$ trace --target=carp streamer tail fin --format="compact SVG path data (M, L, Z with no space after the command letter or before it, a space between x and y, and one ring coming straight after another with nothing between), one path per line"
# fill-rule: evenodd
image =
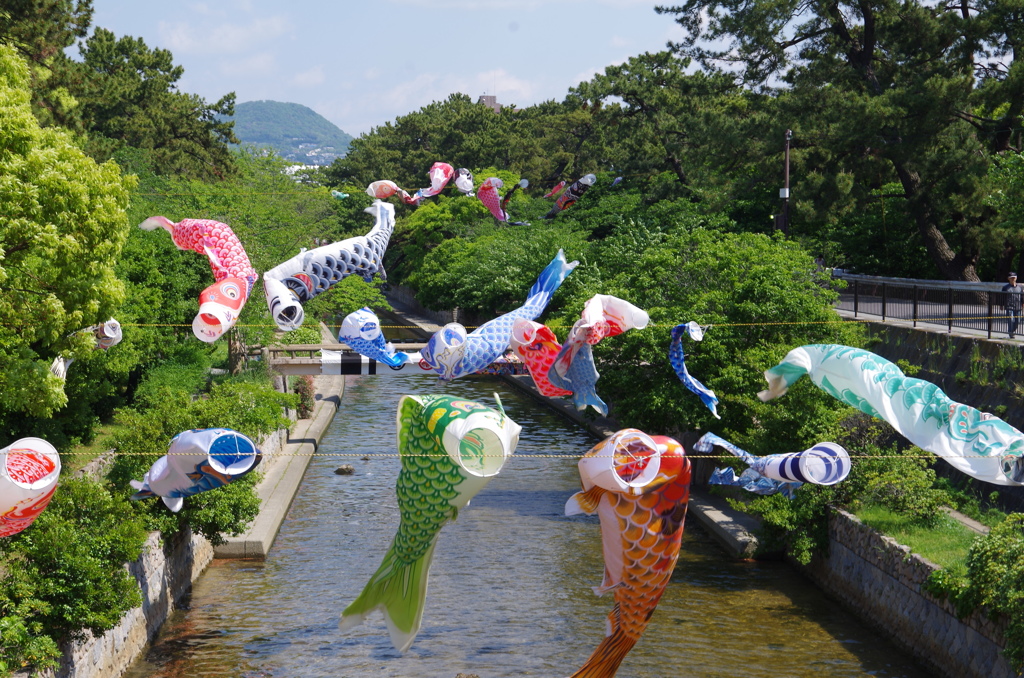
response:
M339 625L340 630L345 632L362 623L369 613L379 608L383 613L393 646L403 654L412 644L420 629L427 589L427 580L434 549L432 544L424 555L411 563L401 563L395 556L394 547L388 551L382 564L358 597L343 611Z
M538 314L546 307L552 296L566 278L578 265L579 261L567 262L563 251L559 250L556 256L542 272L530 290L527 298L526 305L540 307Z
M581 668L569 678L614 678L619 666L625 657L638 640L629 636L621 629L617 629L604 638Z

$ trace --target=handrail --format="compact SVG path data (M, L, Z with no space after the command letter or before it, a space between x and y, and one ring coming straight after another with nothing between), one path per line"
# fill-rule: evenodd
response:
M901 278L848 273L840 269L833 269L832 278L876 284L897 285L907 287L916 286L921 289L951 289L965 291L1001 291L1002 286L1007 283L998 282L941 281L929 279Z

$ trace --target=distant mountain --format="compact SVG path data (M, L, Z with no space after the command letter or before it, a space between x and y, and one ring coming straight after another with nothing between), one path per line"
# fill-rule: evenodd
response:
M327 165L337 158L345 155L352 137L311 109L303 105L264 100L239 103L235 105L234 132L242 143L271 147L284 158L297 163L313 165Z

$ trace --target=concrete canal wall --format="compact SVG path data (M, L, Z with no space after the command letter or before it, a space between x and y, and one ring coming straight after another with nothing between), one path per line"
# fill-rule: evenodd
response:
M910 549L862 524L854 515L837 510L830 522L830 552L828 558L817 558L807 567L792 563L824 592L914 656L937 675L949 678L1009 678L1017 675L1003 656L1005 622L996 622L977 612L960 621L951 604L928 594L921 589L930 574L940 567L912 553ZM868 330L875 340L869 349L894 361L902 359L924 368L919 376L942 385L953 398L992 410L1001 405L1014 417L1021 412L1016 394L1000 388L981 394L976 385L959 383L954 375L971 369L971 360L982 354L995 364L1005 347L995 348L975 339L875 325ZM694 518L732 558L751 558L757 547L756 531L761 527L757 518L732 509L722 497L712 495L698 485L692 488L688 516ZM502 376L504 380L587 429L598 439L620 428L616 422L601 418L586 418L565 400L545 397L535 389L529 376ZM971 396L984 398L979 404Z
M278 431L261 441L260 448L266 457L262 465L263 478L255 489L261 500L261 512L247 532L237 537L229 537L226 544L215 547L204 537L186 532L178 535L166 544L161 544L160 533L151 533L140 559L125 566L139 584L143 599L142 605L127 612L117 626L99 637L88 636L85 640L66 645L59 670L40 674L45 678L118 678L138 658L174 609L215 556L228 557L264 558L285 516L311 457L332 420L344 390L344 376L316 377L317 401L312 418L296 421L290 431ZM16 678L29 678L29 673L18 673Z
M827 558L817 558L807 567L796 565L822 589L914 656L937 675L949 678L1010 678L1017 675L1002 654L1005 624L991 620L976 611L961 621L949 602L935 598L921 589L929 575L940 567L912 553L908 548L862 524L856 517L843 511L836 511L830 522L830 552Z

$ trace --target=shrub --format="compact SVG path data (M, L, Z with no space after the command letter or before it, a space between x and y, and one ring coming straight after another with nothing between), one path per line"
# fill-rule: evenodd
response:
M96 481L84 478L62 480L48 507L26 531L0 541L0 563L4 574L0 582L0 609L4 613L0 625L0 673L27 664L39 668L53 664L58 642L81 638L87 629L99 635L118 624L125 612L142 603L138 585L123 565L138 558L143 549L147 533L143 522L124 501L114 496Z
M962 617L984 605L988 612L1005 615L1008 622L1005 634L1006 645L1003 651L1016 672L1024 671L1024 582L1024 514L1011 514L1002 524L995 526L987 536L977 539L969 551L966 561L966 573L940 570L932 574L925 588L934 595L950 598Z
M113 491L126 499L134 492L128 483L133 479L140 479L156 459L165 454L170 440L180 432L191 429L221 427L237 430L257 442L267 434L289 425L290 421L282 416L283 406L296 407L298 397L274 391L265 374L249 374L213 386L209 394L195 401L182 393L169 397L146 410L122 410L117 416L122 427L112 439L112 444L118 453L107 477ZM225 487L188 498L183 509L177 514L170 513L160 501L148 500L135 503L132 509L142 517L149 529L161 531L166 537L187 527L216 544L223 543L222 533L239 534L258 513L259 501L252 489L259 476L253 473Z
M295 379L294 389L299 398L297 412L300 419L309 418L313 413L315 406L315 387L312 375L302 375Z
M763 541L768 548L785 548L799 562L807 565L814 553L826 553L829 545L828 519L831 506L855 511L864 505L875 504L906 516L909 522L921 525L933 524L941 514L938 509L949 499L946 492L935 486L934 459L914 446L903 450L892 439L892 432L889 427L858 413L845 421L846 435L838 439L839 443L858 452L847 480L832 486L805 485L798 490L792 502L781 495L759 497L739 508L761 516Z

